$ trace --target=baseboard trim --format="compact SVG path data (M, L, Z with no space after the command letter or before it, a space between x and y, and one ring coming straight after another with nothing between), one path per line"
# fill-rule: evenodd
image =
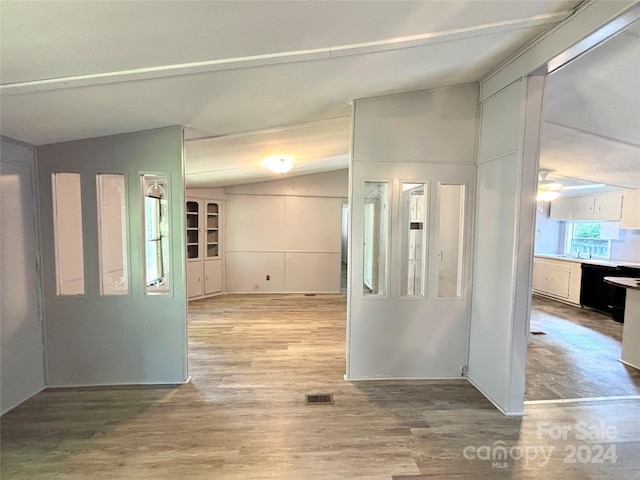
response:
M391 381L424 381L435 382L440 381L449 383L453 381L460 382L466 382L466 378L461 378L460 376L444 377L349 377L346 375L344 375L344 380L350 382L356 383L361 382L365 382L378 381L382 382Z
M524 404L527 405L537 405L556 404L579 403L597 402L604 401L613 401L636 400L640 400L640 395L625 395L621 396L595 397L578 398L566 399L544 400L539 400L525 401Z
M51 391L69 389L86 389L93 388L97 389L120 388L161 388L165 387L170 388L174 388L191 382L191 377L189 377L183 381L175 382L162 382L158 383L150 382L124 383L106 383L84 384L47 385L42 391Z
M470 378L468 378L469 383L475 387L485 398L493 404L495 408L499 410L503 415L508 416L512 416L516 417L521 416L525 416L524 410L520 411L511 412L506 410L501 406L485 391L480 387Z

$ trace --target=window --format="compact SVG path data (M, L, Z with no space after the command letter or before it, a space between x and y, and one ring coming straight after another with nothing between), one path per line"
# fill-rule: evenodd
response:
M439 244L438 255L439 259L438 272L438 297L462 297L462 272L464 249L465 201L465 185L445 184L440 184L438 230L438 240Z
M387 261L388 239L388 190L386 182L365 182L364 201L363 280L363 295L386 295L387 289Z
M55 252L56 282L56 289L57 295L81 295L85 293L84 282L83 233L81 191L81 183L80 174L74 173L52 173L52 182L53 224Z
M169 235L168 192L168 177L152 175L142 175L142 185L144 193L144 236L146 292L150 294L157 293L169 293L169 284L168 280L170 260Z
M161 281L164 275L162 257L162 236L160 228L160 199L155 197L145 196L145 241L146 263L146 279L147 285L151 285L156 284Z
M128 293L127 235L127 220L125 186L125 179L123 174L98 174L96 178L98 217L99 241L100 295L124 295Z
M401 254L402 258L401 265L402 273L401 277L400 292L402 296L424 296L425 286L424 276L426 252L426 230L425 226L426 214L426 185L422 183L402 183L401 226Z
M580 258L596 258L609 259L611 239L618 239L619 222L567 222L566 235L565 253Z

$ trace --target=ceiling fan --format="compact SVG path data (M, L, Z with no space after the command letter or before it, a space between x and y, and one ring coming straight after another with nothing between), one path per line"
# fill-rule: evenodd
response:
M572 185L566 185L560 182L556 179L550 179L549 176L553 173L549 170L539 170L538 175L538 189L537 200L542 201L550 201L556 198L560 195L560 191L565 191L600 188L605 187L605 184L599 183L590 183L577 180L568 179Z

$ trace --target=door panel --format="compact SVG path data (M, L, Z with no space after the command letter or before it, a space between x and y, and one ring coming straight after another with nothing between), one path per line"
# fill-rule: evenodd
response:
M203 295L202 262L187 262L187 283L188 297L191 298L201 296Z
M212 260L204 262L205 275L204 290L205 295L221 292L222 290L222 264L221 260Z

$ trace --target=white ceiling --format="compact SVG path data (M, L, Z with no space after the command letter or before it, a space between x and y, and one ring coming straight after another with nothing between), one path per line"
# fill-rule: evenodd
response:
M107 1L2 1L0 11L1 134L36 145L177 125L185 125L187 185L194 187L220 186L264 180L268 175L260 164L264 157L277 154L292 155L297 163L292 175L347 167L350 138L350 103L354 99L477 81L521 47L568 16L579 1L444 1L225 2ZM546 122L557 126L555 143L562 145L567 128L600 135L592 125L600 116L593 116L584 124L561 115L569 109L557 99ZM633 142L633 127L622 133L605 132L606 136L627 145ZM566 88L549 80L549 98ZM607 76L608 85L618 88Z
M543 135L541 145L540 168L551 170L550 180L558 180L566 185L576 185L575 179L618 187L640 189L640 23L636 22L628 28L549 76L545 96ZM586 189L571 193L586 193Z

